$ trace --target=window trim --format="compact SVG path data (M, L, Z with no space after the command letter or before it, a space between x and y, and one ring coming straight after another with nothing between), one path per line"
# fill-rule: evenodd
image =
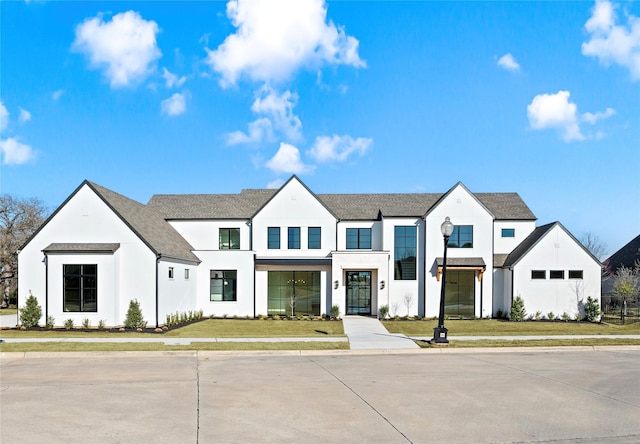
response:
M346 236L345 240L346 244L345 246L347 250L372 250L372 228L368 227L351 227L346 229ZM356 247L349 247L349 232L357 229L357 242ZM362 246L362 240L368 236L361 236L361 233L366 233L364 232L368 232L369 247Z
M322 241L321 243L322 236L322 232L321 227L308 227L307 232L308 230L307 248L310 249L321 249ZM312 234L312 230L318 230L317 234ZM316 235L317 237L317 242L316 239Z
M227 228L219 228L219 242L218 246L219 250L240 250L240 228L236 227L229 227ZM237 245L232 243L232 229L235 234L237 231ZM223 235L226 231L228 242L227 247L223 246Z
M558 280L564 280L565 278L565 271L563 270L550 270L549 275L549 279Z
M175 274L174 273L174 267L168 267L168 279L174 279Z
M185 280L189 280L190 278L190 269L186 268L184 270L184 278Z
M473 248L473 225L454 225L454 230L452 234L449 238L449 240L447 244L447 248ZM470 232L471 240L470 244L466 243L461 246L460 235L461 228L470 228Z
M413 225L396 225L394 228L394 254L393 258L394 264L394 280L410 281L414 281L418 279L417 272L417 256L418 252L417 243L417 226ZM412 257L405 255L405 259L403 260L399 258L399 253L407 252L407 250L413 250L413 259L412 268L403 273L404 269L401 265L403 263L407 263L406 258ZM405 241L402 246L399 246L400 239L404 240L412 238L413 242L413 246L408 246ZM402 234L399 234L399 229L403 229ZM405 234L409 231L411 235Z
M501 237L504 238L514 238L515 236L515 228L502 228L501 231Z
M531 279L534 280L546 280L547 278L547 271L545 270L531 270Z
M63 312L68 313L98 313L98 264L63 264L62 270L63 278L62 287L63 285L63 294L62 292L63 300ZM79 298L80 296L79 305L79 311L66 310L67 305L66 300L67 284L66 286L67 278L71 276L77 276L79 280ZM91 290L91 288L85 288L84 284L85 282L84 277L92 277L95 279L95 310L84 309L85 290ZM79 274L73 274L65 272L68 266L80 267L80 271ZM95 267L95 274L85 273L84 270L88 266Z
M568 279L584 279L584 270L569 270L568 273ZM576 276L576 274L579 274L579 276ZM572 275L573 273L573 277Z
M297 249L295 250L301 249L301 227L288 227L287 246L288 249Z
M281 249L281 227L268 227L267 236L267 249ZM277 239L275 239L276 233L277 235ZM272 240L274 245L272 247ZM277 247L276 245L277 240ZM272 238L273 235L273 240Z
M228 269L226 270L210 270L209 287L210 302L237 302L237 289L238 275L237 270L232 270ZM213 299L213 295L211 287L211 284L214 279L223 281L222 292L220 294L221 300ZM224 284L224 280L233 280L232 293L233 299L225 299ZM222 273L222 277L211 277L215 273ZM227 277L226 273L230 273L234 273L234 277Z

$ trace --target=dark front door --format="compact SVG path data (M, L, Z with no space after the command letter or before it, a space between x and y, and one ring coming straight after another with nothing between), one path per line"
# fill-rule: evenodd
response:
M346 315L355 315L360 314L371 315L371 271L347 271L346 274L347 285L346 294Z

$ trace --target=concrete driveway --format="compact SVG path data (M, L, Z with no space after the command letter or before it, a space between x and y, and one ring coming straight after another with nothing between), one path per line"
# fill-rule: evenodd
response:
M231 443L236 442L339 443L464 443L525 442L640 443L640 351L632 350L539 352L530 349L516 352L488 352L466 351L451 353L400 352L389 354L348 352L344 353L244 353L204 352L88 354L45 354L27 359L6 354L0 364L0 439L1 443L80 442Z

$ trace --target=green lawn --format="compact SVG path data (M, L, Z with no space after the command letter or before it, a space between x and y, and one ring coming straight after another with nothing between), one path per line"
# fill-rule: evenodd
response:
M581 322L555 322L536 321L514 322L495 320L446 320L445 324L449 336L507 336L516 335L520 336L537 335L600 335L623 334L640 334L640 323L631 324L622 326L616 325ZM436 320L407 321L397 321L383 321L384 325L390 333L402 333L411 337L433 337L433 328L438 325Z
M0 316L9 315L14 315L14 317L17 313L17 309L15 308L7 308L5 309L0 309Z
M158 335L165 337L211 338L216 337L292 337L344 337L342 322L338 321L309 321L287 320L254 320L222 319L207 319L182 327L173 329ZM99 330L84 331L76 329L70 331L58 329L52 330L32 330L22 331L13 329L0 331L0 338L36 338L105 337L121 338L126 337L149 337L157 333L118 332L98 331Z

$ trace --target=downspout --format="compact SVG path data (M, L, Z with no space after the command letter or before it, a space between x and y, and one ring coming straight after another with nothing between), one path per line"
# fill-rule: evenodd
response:
M481 278L480 281L481 286L480 287L480 318L482 321L483 317L483 295L484 283L484 279Z
M253 314L254 320L256 317L256 288L257 290L256 281L257 274L256 269L256 255L254 252L253 258L254 256L253 275L254 273L253 280Z
M44 261L45 265L45 323L48 322L48 269L48 257L45 251L44 255L45 255Z
M156 268L155 272L156 276L155 295L155 308L156 328L160 327L159 326L159 264L161 256L162 255L158 254L156 256Z

